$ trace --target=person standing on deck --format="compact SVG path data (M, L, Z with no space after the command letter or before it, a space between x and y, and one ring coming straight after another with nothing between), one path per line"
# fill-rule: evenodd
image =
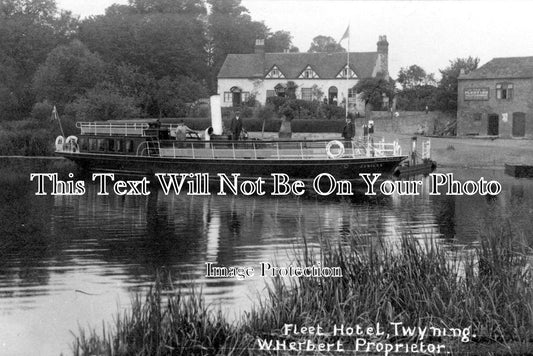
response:
M231 122L231 126L230 129L232 133L232 139L235 140L239 140L243 125L242 126L242 121L240 118L240 113L238 110Z
M342 136L346 142L347 143L351 142L353 138L355 135L355 128L350 118L346 118L346 123L343 129Z
M186 140L186 137L187 133L191 132L195 132L195 131L186 126L183 120L181 120L178 124L178 125L174 132L174 136L176 137L176 140L182 141Z

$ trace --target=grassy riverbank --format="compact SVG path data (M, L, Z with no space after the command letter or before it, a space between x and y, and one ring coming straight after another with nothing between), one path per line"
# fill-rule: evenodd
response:
M298 265L311 265L321 261L323 266L339 266L343 272L342 278L283 278L273 279L267 295L239 320L230 323L225 316L206 305L200 296L186 297L174 292L170 281L158 281L145 297L135 298L130 312L116 318L116 324L110 329L88 331L80 331L73 346L75 355L230 355L258 354L259 348L258 339L301 342L309 340L314 343L341 343L345 351L356 349L357 340L379 344L388 345L425 344L442 345L442 351L457 355L524 354L531 349L533 342L533 294L532 277L527 255L531 253L526 234L507 224L501 224L486 230L478 248L470 254L454 254L431 242L420 243L407 236L393 246L377 236L364 237L355 232L342 246L321 246L320 261L311 260L311 251L300 257ZM456 336L425 336L419 333L394 335L394 327L391 323L401 323L407 327L432 327L447 331L448 335L455 330ZM385 335L359 336L333 335L333 330L343 324L347 327L375 327L379 322ZM325 335L298 335L284 332L284 324L294 324L300 327L321 327ZM263 354L280 354L272 351ZM341 354L335 352L317 354ZM304 354L294 352L281 354Z

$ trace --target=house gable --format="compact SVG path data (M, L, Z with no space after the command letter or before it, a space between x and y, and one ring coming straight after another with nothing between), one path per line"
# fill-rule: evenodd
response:
M274 65L270 70L265 77L267 79L271 79L286 78L282 71L279 69L277 65Z
M340 70L336 77L337 78L342 78L346 79L347 77L351 79L357 79L357 76L353 70L347 65L345 67Z
M316 79L320 78L313 68L312 69L311 65L307 65L303 71L302 71L298 77L300 79Z

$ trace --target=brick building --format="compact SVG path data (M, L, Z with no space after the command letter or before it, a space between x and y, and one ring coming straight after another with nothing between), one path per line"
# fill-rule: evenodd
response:
M348 98L350 112L364 112L364 104L352 89L361 78L375 77L379 74L388 77L388 42L386 36L379 36L376 52L349 52L349 66L346 52L332 53L265 53L264 48L264 40L256 40L255 53L249 54L229 54L218 73L218 92L221 96L223 107L239 106L243 102L247 100L250 95L254 95L256 100L264 105L268 96L284 96L288 81L297 84L296 98L306 100L325 100L329 103L341 105Z
M458 98L457 135L485 135L511 138L533 138L533 57L510 57L508 58L495 58L476 70L466 74L461 74L458 79Z

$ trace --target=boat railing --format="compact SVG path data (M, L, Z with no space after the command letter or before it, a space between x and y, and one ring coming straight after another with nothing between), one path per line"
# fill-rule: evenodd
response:
M160 157L177 158L210 159L253 159L257 160L266 159L291 160L324 159L332 159L400 155L398 143L386 144L381 142L377 145L370 142L360 142L356 141L344 142L335 140L331 141L264 141L256 140L234 141L163 141L155 146L156 141L148 141L139 146L137 155L159 155Z
M161 156L161 146L159 141L157 140L147 140L149 141L142 142L137 148L136 156Z
M422 142L422 159L431 159L431 144L430 140L429 140Z
M81 134L88 135L112 135L135 136L144 136L144 131L149 127L149 123L116 123L94 122L77 122L75 126L81 130Z

